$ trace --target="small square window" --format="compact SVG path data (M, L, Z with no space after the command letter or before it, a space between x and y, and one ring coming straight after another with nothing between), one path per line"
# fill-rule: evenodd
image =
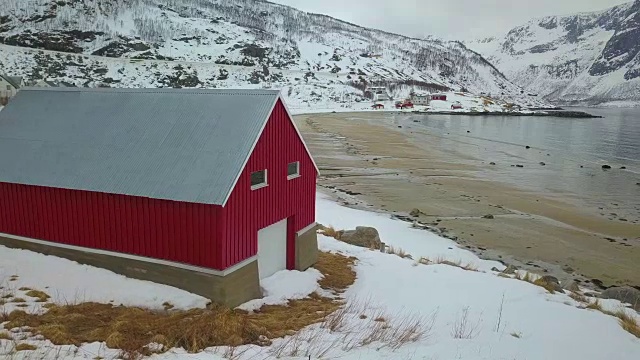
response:
M299 162L293 162L288 164L287 173L287 177L289 180L300 176L299 166Z
M258 171L251 173L251 189L254 190L267 186L267 171L266 169L264 170Z

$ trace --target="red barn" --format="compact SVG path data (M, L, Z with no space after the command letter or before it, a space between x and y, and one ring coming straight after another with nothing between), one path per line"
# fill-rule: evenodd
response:
M315 193L318 170L278 91L261 90L27 88L20 91L0 115L0 245L31 250L105 268L128 276L175 286L232 306L261 296L259 280L284 269L305 270L317 260Z
M446 101L447 99L447 98L446 94L435 94L431 95L431 100L437 100Z

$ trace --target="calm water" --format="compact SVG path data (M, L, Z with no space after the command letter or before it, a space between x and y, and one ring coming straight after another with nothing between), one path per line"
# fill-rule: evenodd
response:
M640 186L635 184L640 182L640 108L630 109L589 109L579 109L605 118L600 119L575 119L544 117L521 117L422 115L396 115L393 120L409 131L421 129L438 138L438 147L477 159L469 162L481 166L480 175L536 192L572 198L590 205L603 205L617 207L628 211L636 216L640 215ZM604 172L601 167L608 163L613 169ZM510 167L520 163L524 168ZM496 162L497 166L490 166L488 162ZM628 169L621 170L622 165Z

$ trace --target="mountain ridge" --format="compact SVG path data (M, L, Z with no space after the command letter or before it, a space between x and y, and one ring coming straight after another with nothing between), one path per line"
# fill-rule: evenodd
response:
M524 88L527 92L536 93L550 101L562 104L580 104L595 105L613 102L640 102L640 0L637 0L595 12L583 12L571 15L538 17L510 30L505 34L464 42L468 47L478 52L503 72L505 76Z
M347 93L356 94L370 83L386 84L392 96L405 97L411 88L465 90L475 93L489 93L506 100L536 106L543 104L510 81L486 59L460 42L435 39L418 39L360 26L325 15L301 12L292 7L264 1L223 0L33 0L26 9L18 0L7 0L7 8L0 22L0 43L35 50L31 53L23 51L2 51L0 63L15 73L33 79L62 80L85 86L181 86L185 87L266 86L306 86L315 82L319 85L331 87L335 92L319 90L324 97ZM144 60L162 60L193 63L200 68L198 74L157 64L156 68L149 67ZM136 66L96 59L92 69L80 61L89 54L140 63L136 72ZM38 50L62 51L62 59L52 54L45 60ZM207 69L194 63L207 64ZM178 79L164 81L168 77Z

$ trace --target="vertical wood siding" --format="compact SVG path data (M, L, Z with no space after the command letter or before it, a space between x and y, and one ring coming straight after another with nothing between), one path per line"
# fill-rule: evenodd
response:
M295 236L290 230L300 231L315 221L316 170L313 164L289 119L283 104L279 100L261 136L226 205L223 209L222 221L225 229L222 247L222 266L228 267L257 254L257 231L286 218L290 221L287 239L288 245L288 267L293 269ZM267 168L268 186L257 190L250 190L250 173ZM287 180L287 163L300 161L300 177L291 180Z
M222 236L219 206L178 202L120 195L5 183L0 183L0 232L64 244L100 249L161 259L221 270L219 249L215 249L216 240Z

